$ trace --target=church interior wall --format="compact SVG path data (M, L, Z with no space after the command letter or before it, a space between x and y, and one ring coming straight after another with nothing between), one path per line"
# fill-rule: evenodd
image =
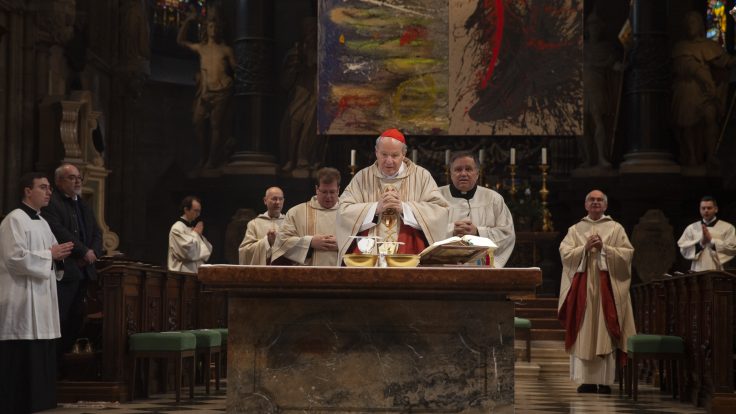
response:
M212 262L225 262L227 255L223 252L228 224L239 209L249 208L259 214L263 209L262 198L266 186L279 185L286 191L286 209L312 196L314 188L310 179L285 175L230 175L190 178L189 174L198 157L191 120L196 55L170 56L152 50L150 77L136 89L117 71L120 37L127 34L121 27L119 4L115 0L93 1L76 0L76 13L85 19L87 44L86 65L79 76L81 87L94 91L97 108L105 114L106 164L110 171L107 196L107 222L121 237L121 251L134 258L162 265L165 260L168 229L179 214L178 205L183 195L194 194L202 196L207 235L215 246ZM44 144L37 112L38 102L45 96L47 67L44 63L45 50L35 33L38 27L30 12L23 19L14 7L21 3L11 0L0 0L0 38L0 74L2 94L0 101L0 147L2 151L0 173L0 206L5 214L15 205L15 182L21 173L40 167L49 172L52 166L39 163L40 159L58 157ZM599 187L608 192L611 200L610 212L630 230L649 208L661 208L668 216L676 234L697 218L697 199L708 192L719 198L724 219L736 220L736 197L719 177L684 177L677 175L637 175L605 177L571 177L568 171L553 170L549 183L550 203L556 230L562 232L582 215L582 198L591 187ZM314 14L316 1L281 0L273 2L273 20L271 27L273 50L271 57L273 92L266 100L262 128L265 132L267 150L277 156L279 125L287 103L287 92L277 85L284 54L300 36L299 22L303 16ZM505 150L513 146L529 151L560 141L555 137L422 137L420 162L432 170L440 186L444 184L443 162L445 149L474 149L496 145ZM324 164L337 167L343 174L343 188L349 181L349 152L357 148L361 167L372 160L374 136L336 136L329 137ZM597 10L609 20L606 35L613 42L628 13L626 2L596 2L589 0L584 5L596 3ZM678 23L689 2L669 2L668 10L663 10L662 18L667 19L671 43L679 34ZM487 176L495 182L506 180L504 164ZM528 175L528 179L535 194L539 187L539 177ZM235 0L223 0L223 6L233 8ZM23 55L23 45L31 47L32 55ZM621 162L622 147L614 164ZM18 38L17 33L27 33L29 37Z

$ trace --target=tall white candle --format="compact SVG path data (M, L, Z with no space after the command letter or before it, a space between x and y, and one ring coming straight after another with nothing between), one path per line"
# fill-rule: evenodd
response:
M418 150L413 148L411 154L412 162L416 164L418 159Z
M480 164L483 164L484 160L484 151L485 150L481 149L479 151L479 157L478 157Z
M542 147L542 164L545 165L547 164L547 150L545 146L543 149Z
M510 165L515 165L516 163L516 152L515 148L512 147L510 150Z
M356 164L356 159L357 151L354 149L352 149L350 153L350 164L351 166L355 166Z
M449 149L445 151L445 164L449 166L450 162L451 152Z

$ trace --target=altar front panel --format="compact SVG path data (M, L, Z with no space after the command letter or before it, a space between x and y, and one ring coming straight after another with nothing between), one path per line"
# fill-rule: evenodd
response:
M502 299L493 301L336 299L304 298L285 299L265 298L230 298L228 413L405 412L444 413L513 412L514 380L513 303Z

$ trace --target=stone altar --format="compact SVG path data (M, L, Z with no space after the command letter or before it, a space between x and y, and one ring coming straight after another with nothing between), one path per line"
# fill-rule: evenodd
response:
M501 269L458 267L396 268L268 267L215 265L200 268L198 277L207 288L229 291L228 389L227 413L514 413L514 305L506 297L511 294L530 294L541 282L541 269Z

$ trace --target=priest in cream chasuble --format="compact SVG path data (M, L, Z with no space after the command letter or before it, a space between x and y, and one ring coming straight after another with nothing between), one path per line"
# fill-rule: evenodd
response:
M317 266L335 266L337 262L337 247L335 235L335 223L339 205L339 194L340 172L333 168L322 168L317 173L316 195L309 201L298 205L289 210L278 233L273 249L271 265L287 265L291 264Z
M615 376L615 358L617 349L626 352L627 339L636 333L629 290L631 282L631 266L634 250L622 226L604 213L607 207L607 197L601 191L595 190L587 195L585 205L588 215L570 228L559 249L563 266L563 270L558 308L558 317L565 328L565 346L571 358L570 365L571 379L581 385L577 392L609 392Z
M377 160L374 164L359 171L351 181L341 196L337 225L337 239L340 261L345 253L357 252L355 241L351 236L379 236L379 241L400 242L398 253L419 253L430 244L445 238L448 220L447 202L441 195L433 178L427 170L415 164L405 156L407 148L405 138L402 133L395 129L384 131L376 141L375 151Z
M254 219L247 223L246 233L238 249L239 255L239 264L244 265L265 265L269 264L271 260L272 248L279 229L286 216L281 212L283 207L284 199L283 191L277 187L272 187L266 190L264 198L264 203L267 207L267 211L261 214Z

